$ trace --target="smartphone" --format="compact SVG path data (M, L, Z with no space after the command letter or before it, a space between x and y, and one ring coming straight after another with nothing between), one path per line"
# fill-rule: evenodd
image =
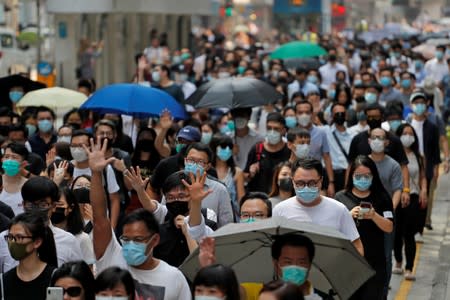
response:
M372 207L372 204L369 202L362 201L360 204L360 209L358 217L358 219L363 219L363 216L364 214L369 212Z
M46 300L63 300L64 291L62 287L48 287L47 289L47 293Z

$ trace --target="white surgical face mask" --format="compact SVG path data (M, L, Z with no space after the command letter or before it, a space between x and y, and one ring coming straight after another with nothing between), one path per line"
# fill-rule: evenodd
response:
M71 140L71 136L58 136L57 141L58 142L64 142L70 144Z
M303 127L304 127L308 126L311 122L311 115L309 114L304 113L298 116L297 117L298 124Z
M400 139L404 147L409 147L414 143L415 139L415 137L411 135L405 134L403 135L401 135Z
M384 152L384 147L385 149L384 142L384 141L377 139L370 139L369 142L370 147L372 151L376 153L380 153Z
M73 158L76 162L83 162L87 160L88 160L88 156L85 150L81 147L70 147L70 151Z
M309 144L298 144L294 146L296 146L295 153L295 154L297 158L303 158L307 156L309 154L310 146Z
M235 120L235 124L237 129L244 129L247 125L248 122L246 118L238 117Z

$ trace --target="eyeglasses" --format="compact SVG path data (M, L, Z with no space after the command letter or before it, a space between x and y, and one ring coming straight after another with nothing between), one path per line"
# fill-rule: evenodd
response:
M203 160L195 160L191 158L185 158L185 163L188 163L197 164L204 167L209 163Z
M175 197L171 196L167 196L166 198L166 202L185 201L187 201L187 200L189 197L189 195L185 194L179 194Z
M382 136L371 136L370 139L373 140L378 140L383 141L387 138L386 137Z
M353 174L353 178L357 180L365 179L366 180L370 180L374 177L370 174L355 174L357 173Z
M5 241L10 242L23 243L23 240L26 239L31 239L34 237L30 236L16 235L9 234L4 236Z
M242 212L240 216L242 220L243 219L247 219L251 218L256 219L263 219L267 217L262 212L250 213L246 212Z
M122 244L131 243L129 242L140 243L146 243L151 239L152 235L145 237L130 237L122 236L118 239L120 240Z
M28 202L24 204L24 208L29 209L48 209L53 205L47 202L40 202L34 203Z
M69 297L78 297L80 296L82 291L82 287L78 286L71 286L73 287L63 288L63 295L67 293Z
M295 187L300 188L304 188L306 186L310 188L317 187L320 182L321 178L320 178L317 180L303 181L302 180L294 182Z
M100 137L108 137L112 138L114 134L112 133L114 132L98 132L96 135Z

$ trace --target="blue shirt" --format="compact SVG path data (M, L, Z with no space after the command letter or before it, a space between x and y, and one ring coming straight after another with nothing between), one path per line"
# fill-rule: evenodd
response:
M384 106L390 101L397 100L401 101L402 97L402 95L400 91L394 88L390 88L386 93L382 92L379 96L379 103Z
M323 154L326 153L330 153L330 148L328 143L327 136L325 129L322 127L318 127L314 125L310 128L311 141L310 144L309 156L310 156L316 159L320 160L323 158Z
M347 157L346 158L333 135L333 131L335 133L339 141L348 156L350 145L354 135L350 134L347 129L343 132L336 129L335 125L331 126L326 126L324 127L326 131L329 144L330 153L332 164L334 170L347 169L348 165Z

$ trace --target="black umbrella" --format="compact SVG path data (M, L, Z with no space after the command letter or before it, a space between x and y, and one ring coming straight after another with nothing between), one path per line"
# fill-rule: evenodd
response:
M21 75L16 74L0 78L0 106L6 106L11 107L11 102L9 99L9 92L12 87L19 86L23 88L25 93L35 90L45 88L47 87L46 84L40 82L34 81L26 77Z
M282 98L283 96L275 90L275 88L261 80L250 78L227 78L221 79L213 80L200 86L186 101L186 104L190 104L196 108L228 108L230 109L246 107L254 107L273 103Z

